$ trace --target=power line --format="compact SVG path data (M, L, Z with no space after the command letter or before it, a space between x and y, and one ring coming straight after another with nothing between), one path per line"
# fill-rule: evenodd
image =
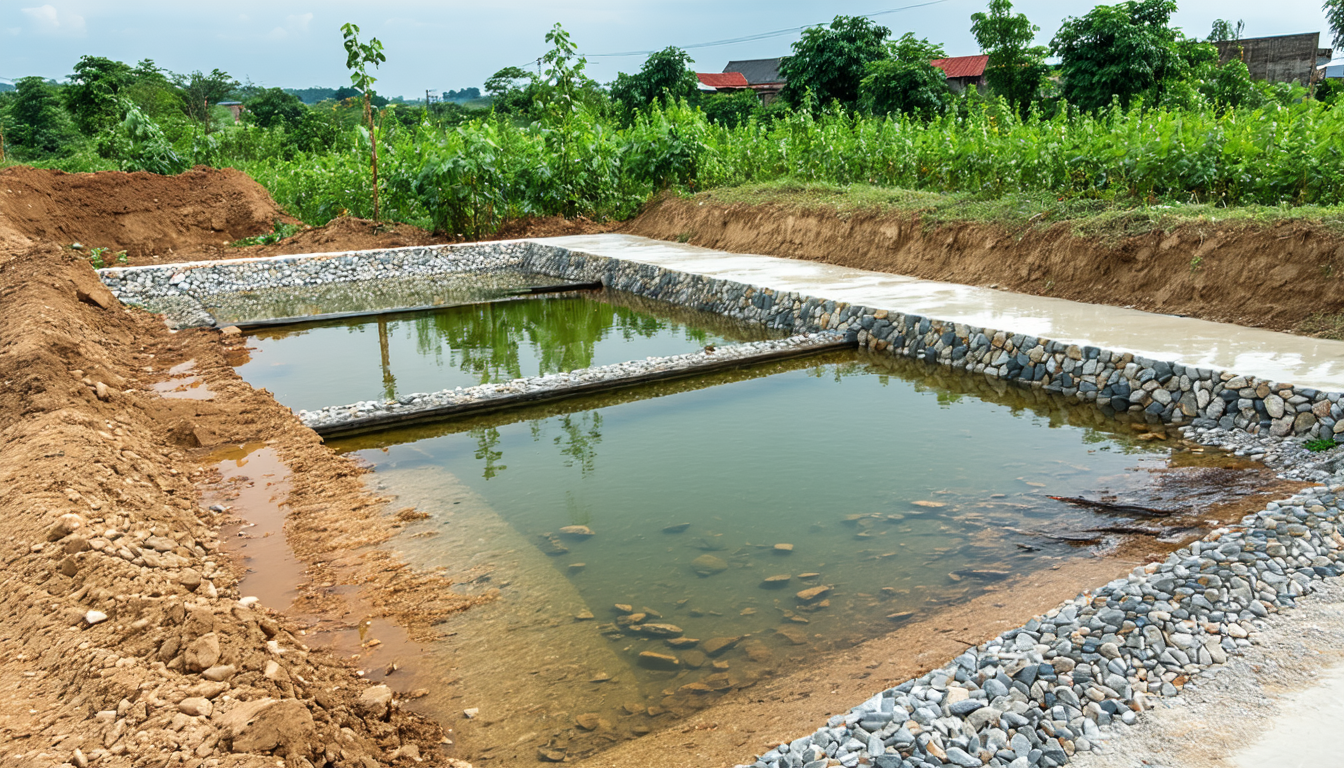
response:
M678 46L683 50L689 50L758 41L795 33L811 28L822 26L830 22L820 22L775 31L729 39ZM874 18L913 9L937 5L949 0L931 0L931 1L860 15L861 18ZM641 56L648 56L658 51L652 50L596 54L579 54L586 58L599 58ZM522 68L535 65L540 66L541 58L539 57L517 67Z
M822 26L829 22L811 24L736 38L693 44L679 47L685 50L713 47L768 39L802 31L809 28ZM930 1L872 13L860 15L864 18L872 18L908 10L936 5L947 2L949 0L933 0ZM652 50L597 54L582 54L587 58L620 57L643 55L650 55L656 52Z

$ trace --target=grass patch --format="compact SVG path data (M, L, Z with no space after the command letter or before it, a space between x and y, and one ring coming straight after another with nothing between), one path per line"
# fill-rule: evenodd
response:
M1313 337L1336 340L1344 340L1344 314L1331 314L1318 312L1311 315L1300 324L1296 330L1299 334Z
M1318 438L1304 442L1304 447L1308 450L1314 452L1323 452L1336 449L1339 445L1333 438Z
M303 226L276 221L273 225L273 232L237 240L229 245L236 248L272 244L292 236L302 230Z
M1063 223L1069 225L1076 236L1115 239L1156 231L1169 231L1182 226L1201 224L1238 227L1267 228L1288 222L1306 222L1344 237L1344 206L1249 206L1221 207L1208 204L1173 201L1143 202L1120 198L1061 197L1047 193L1017 193L985 199L968 193L933 193L860 184L840 185L785 180L714 189L694 195L691 199L729 204L772 205L803 210L823 208L832 209L843 218L859 212L892 212L918 214L926 226L967 222L996 224L1018 234Z

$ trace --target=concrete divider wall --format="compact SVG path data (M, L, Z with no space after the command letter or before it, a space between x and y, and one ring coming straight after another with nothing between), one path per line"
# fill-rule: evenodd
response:
M502 242L99 270L104 281L120 300L158 311L173 310L178 319L191 313L182 309L218 293L476 271L515 269L581 282L600 281L611 288L792 332L839 331L877 352L910 357L1041 388L1075 400L1093 403L1110 413L1129 412L1154 422L1311 437L1328 436L1344 442L1344 409L1339 394L1150 359L1119 351L1072 345L1031 336L829 300L526 241Z

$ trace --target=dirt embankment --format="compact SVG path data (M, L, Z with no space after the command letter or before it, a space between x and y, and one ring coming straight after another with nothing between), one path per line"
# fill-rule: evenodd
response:
M1344 313L1344 238L1301 221L1266 228L1242 224L1188 224L1169 232L1155 231L1114 241L1076 236L1067 223L1015 233L995 224L959 223L925 227L916 214L878 211L837 212L830 208L803 209L773 205L727 205L710 200L666 197L655 202L623 231L628 233L733 252L783 256L956 283L993 286L1006 290L1289 331L1299 330L1310 316Z
M272 200L265 188L240 171L199 167L178 176L166 177L143 172L74 174L17 166L0 170L0 249L17 249L41 243L69 246L78 242L86 255L93 248L106 248L105 263L112 265L116 253L125 252L130 265L418 246L456 242L461 238L427 232L415 226L344 217L320 227L307 228L277 243L235 248L234 241L271 233L277 223L300 224ZM512 220L489 240L599 233L615 230L617 223L553 217Z
M399 709L400 692L369 686L345 663L306 645L299 627L271 606L240 604L235 565L221 550L218 518L200 505L199 485L210 479L209 445L265 441L291 471L287 538L308 563L310 580L325 587L361 582L394 615L398 605L433 606L409 625L422 625L469 603L452 596L445 581L410 573L385 557L358 555L358 547L383 541L397 523L363 490L356 467L334 455L265 392L254 390L231 372L218 334L168 332L155 317L119 306L82 259L53 245L0 253L0 513L6 528L0 545L0 751L7 766L273 765L279 756L292 766L446 765L441 727ZM209 400L165 399L151 389L171 368L190 360L214 397Z

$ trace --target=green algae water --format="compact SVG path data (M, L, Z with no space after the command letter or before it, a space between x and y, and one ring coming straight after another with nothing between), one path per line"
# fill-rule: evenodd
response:
M268 389L282 403L297 411L511 380L659 356L689 353L710 345L769 338L764 332L711 315L611 292L477 304L403 314L335 320L256 331L248 335L250 359L237 370L250 384Z
M475 755L531 763L542 751L577 756L646 731L666 714L686 713L771 675L805 668L829 650L842 648L1010 584L1012 579L1076 556L1077 550L1046 535L1088 530L1106 521L1048 496L1121 496L1152 483L1150 469L1166 466L1167 450L1137 441L1094 408L1074 405L1040 392L908 361L849 354L764 368L514 415L386 433L334 444L373 464L378 488L430 516L393 544L410 563L450 574L463 591L496 594L498 601L449 621L440 661L460 674L442 707L487 706L509 727L458 731ZM587 724L556 723L555 710L588 717Z

